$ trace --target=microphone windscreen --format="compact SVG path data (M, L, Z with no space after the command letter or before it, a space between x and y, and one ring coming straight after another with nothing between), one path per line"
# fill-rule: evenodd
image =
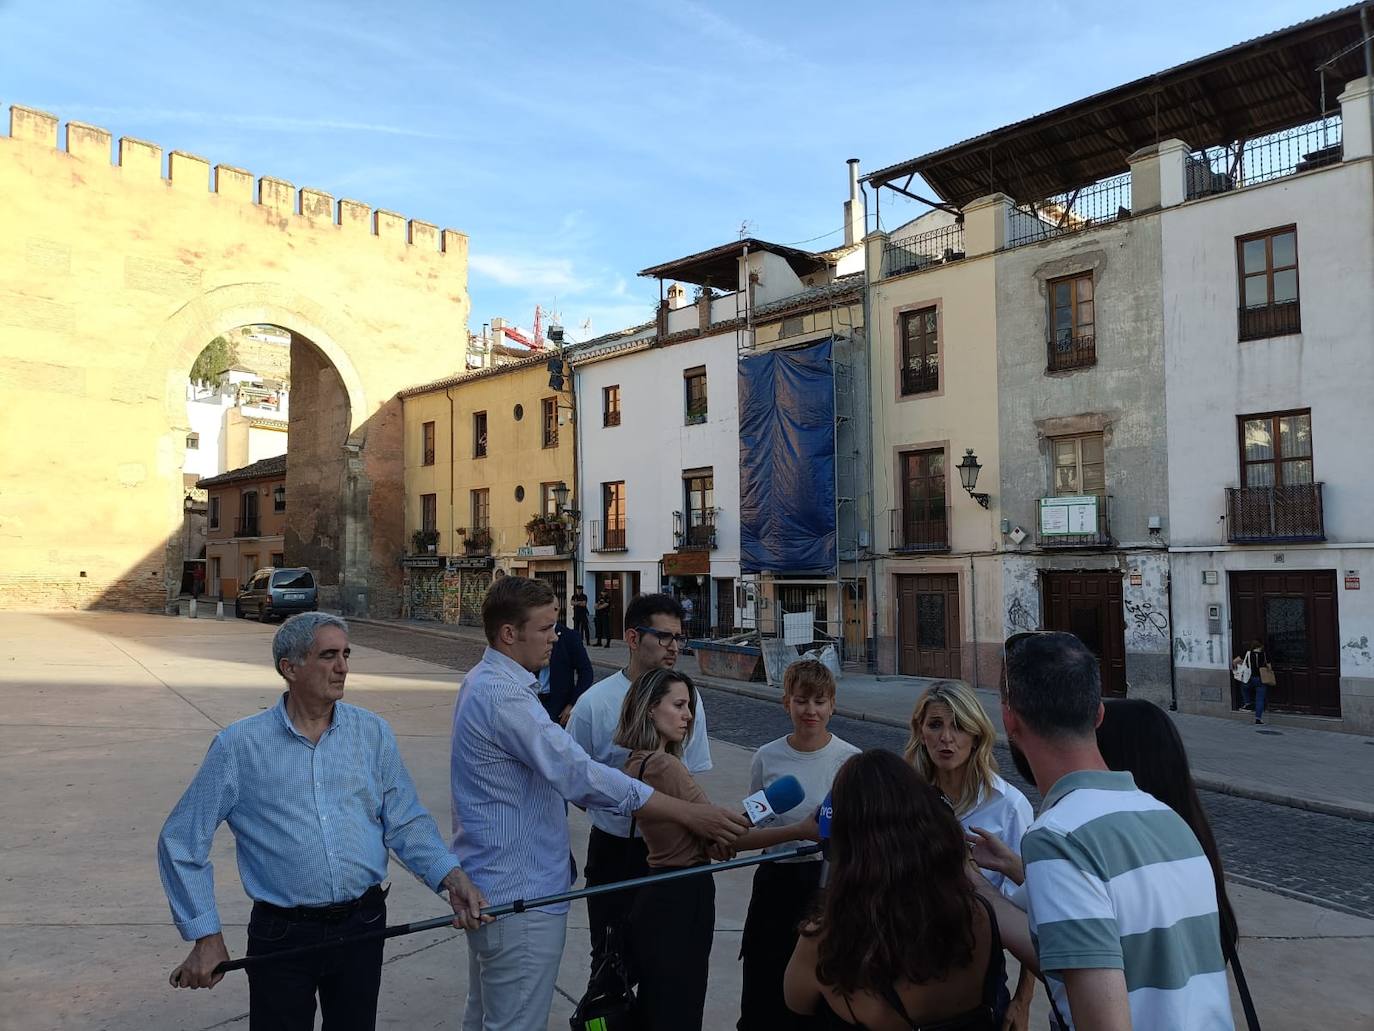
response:
M828 792L817 813L819 835L823 842L828 842L831 835L831 824L833 816L833 805L831 796Z
M785 775L767 786L764 792L769 804L775 813L785 813L802 804L805 798L805 792L802 786L795 776Z

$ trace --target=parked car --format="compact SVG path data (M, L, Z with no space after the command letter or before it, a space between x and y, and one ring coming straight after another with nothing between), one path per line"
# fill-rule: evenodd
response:
M262 623L273 617L284 617L295 613L316 610L318 606L317 586L312 572L308 567L292 568L267 568L258 570L241 588L235 599L235 616L241 618L251 613Z

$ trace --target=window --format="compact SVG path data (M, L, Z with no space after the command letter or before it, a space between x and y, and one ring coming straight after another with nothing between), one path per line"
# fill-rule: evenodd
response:
M286 511L286 489L284 485L280 484L273 489L273 504L274 512L280 513Z
M273 568L282 568L285 566L284 553L271 553L270 564Z
M1101 432L1081 436L1057 438L1052 440L1054 463L1054 496L1078 496L1095 495L1102 498L1106 495L1104 444Z
M192 432L188 434L185 440L185 446L187 450L199 450L199 433Z
M421 529L427 534L437 531L437 495L433 493L421 494Z
M471 529L490 529L490 510L489 489L484 488L471 491Z
M543 482L540 487L540 513L545 516L559 516L557 501L554 491L559 487L563 486L563 481Z
M620 397L620 385L611 385L603 388L603 426L618 426L621 422Z
M684 539L680 542L689 547L714 547L714 518L715 514L713 480L713 470L708 469L684 473L684 498L686 518Z
M1237 238L1237 257L1240 282L1240 297L1238 334L1240 340L1252 340L1300 332L1298 265L1295 225Z
M1314 483L1310 411L1241 416L1241 478L1243 487L1266 487L1304 485Z
M901 321L901 350L900 391L903 396L939 391L939 379L938 311L934 306L911 312L903 313Z
M485 411L473 413L473 458L481 458L486 456L488 447L487 415Z
M602 483L602 496L603 535L601 545L606 550L618 549L623 550L626 546L626 494L624 481Z
M557 397L543 398L541 403L542 415L542 447L547 448L557 447L559 434Z
M685 424L692 425L705 423L707 418L707 381L706 370L703 366L684 371L685 395Z
M1050 329L1048 367L1052 372L1095 365L1095 314L1093 273L1089 272L1049 281Z
M894 546L905 549L942 548L948 544L945 457L943 448L908 452L901 454L901 472L902 482L900 535Z
M208 517L210 529L218 529L220 525L220 497L216 495L212 495L209 499L208 504Z
M241 499L241 514L237 531L237 536L259 536L259 518L258 495L256 491L243 492Z
M422 427L422 466L434 465L436 458L435 453L436 425L434 421L426 421Z

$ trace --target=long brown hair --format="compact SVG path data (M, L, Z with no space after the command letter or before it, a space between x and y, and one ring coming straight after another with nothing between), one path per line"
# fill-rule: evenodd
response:
M624 698L618 723L612 740L615 744L632 752L640 750L654 751L663 743L665 752L680 757L696 726L696 690L690 677L673 669L655 668L639 676L633 683ZM687 735L682 742L663 742L652 721L651 711L678 682L687 687L689 710L692 716Z
M889 751L874 749L848 759L833 783L834 818L831 829L831 872L821 914L803 933L818 936L817 978L845 996L906 983L925 984L973 961L975 892L965 873L966 849L963 832L952 811L910 765Z

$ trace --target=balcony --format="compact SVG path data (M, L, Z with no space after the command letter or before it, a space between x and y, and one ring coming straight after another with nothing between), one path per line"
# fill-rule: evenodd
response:
M1299 333L1301 329L1299 300L1249 307L1238 308L1238 339L1242 341L1253 340Z
M884 276L895 276L919 270L925 267L953 262L965 258L964 229L963 223L956 223L913 236L891 240L884 245L882 267Z
M1226 488L1228 541L1232 543L1260 543L1314 541L1324 541L1323 482L1309 484L1235 488Z
M1212 148L1189 157L1186 167L1186 186L1188 200L1231 191L1337 163L1343 160L1342 119L1337 113L1309 123L1254 139Z
M1037 523L1037 547L1049 550L1080 548L1102 548L1112 546L1109 514L1112 498L1108 496L1085 495L1072 497L1059 496L1039 499L1039 517Z
M590 523L590 550L595 553L624 552L628 550L627 541L627 523L623 520L608 523L606 520L595 520Z
M1073 336L1066 333L1047 341L1047 372L1058 372L1090 367L1096 364L1095 335Z
M260 517L256 515L237 517L234 526L234 537L256 537L261 535L261 528Z
M673 512L675 548L679 551L707 551L716 549L717 543L715 521L716 509L694 510L685 513Z
M926 507L925 511L896 509L889 510L890 550L895 553L915 553L944 552L950 550L948 530L949 520L949 507ZM935 515L926 515L934 510Z

